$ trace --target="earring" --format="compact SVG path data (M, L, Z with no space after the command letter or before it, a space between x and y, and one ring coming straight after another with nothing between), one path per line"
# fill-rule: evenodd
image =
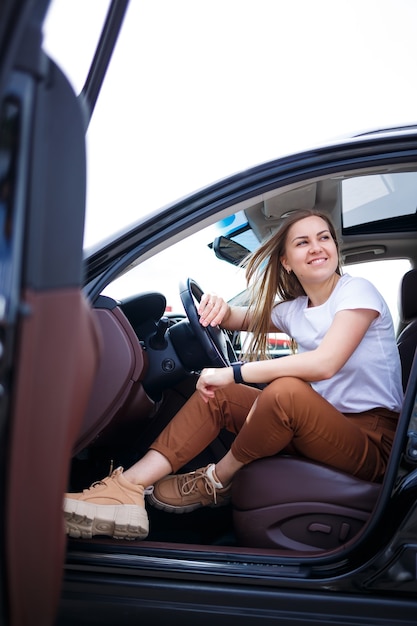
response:
M287 268L286 272L287 270L287 274L291 274L291 271L293 271L289 268Z

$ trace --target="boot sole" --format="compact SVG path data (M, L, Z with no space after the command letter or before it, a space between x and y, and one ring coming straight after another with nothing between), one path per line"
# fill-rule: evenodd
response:
M153 506L158 509L166 512L179 514L191 512L199 508L205 507L214 508L225 506L230 503L230 498L222 498L221 502L204 504L200 502L188 505L172 505L162 502L155 498L153 493L147 496L148 502Z
M133 505L100 505L65 498L64 504L65 533L74 538L81 538L90 539L94 536L101 535L109 536L115 539L124 539L128 540L145 539L149 532L149 520L144 507Z

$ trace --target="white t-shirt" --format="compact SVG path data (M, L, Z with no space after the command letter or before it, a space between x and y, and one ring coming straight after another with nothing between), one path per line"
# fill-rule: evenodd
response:
M401 377L401 365L397 347L391 314L382 296L368 280L344 274L340 279L328 300L322 305L308 308L308 298L304 295L292 301L282 302L275 306L272 312L272 320L275 326L297 341L299 353L316 349L331 325L335 315L339 310L354 309L369 309L377 311L379 315L374 319L361 342L343 367L331 379L313 382L311 386L342 413L357 413L381 406L399 413L403 397Z

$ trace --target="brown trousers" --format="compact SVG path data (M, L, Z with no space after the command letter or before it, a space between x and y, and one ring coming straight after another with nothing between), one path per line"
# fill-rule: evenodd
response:
M196 391L150 447L167 457L174 473L207 447L224 428L237 435L230 448L236 460L246 464L258 458L274 455L282 451L306 457L349 473L365 480L376 481L381 480L385 471L397 423L398 414L383 408L378 408L358 414L343 415L305 382L297 378L285 377L274 381L261 391L245 385L231 384L217 391L214 398L206 404Z

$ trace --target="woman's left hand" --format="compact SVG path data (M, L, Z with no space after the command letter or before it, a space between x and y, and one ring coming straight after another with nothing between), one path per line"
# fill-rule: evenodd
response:
M203 369L197 382L196 388L203 400L207 403L210 398L214 397L216 390L229 384L234 382L233 371L231 367L226 367L222 368L209 368Z

